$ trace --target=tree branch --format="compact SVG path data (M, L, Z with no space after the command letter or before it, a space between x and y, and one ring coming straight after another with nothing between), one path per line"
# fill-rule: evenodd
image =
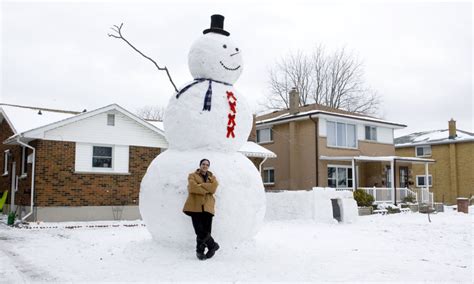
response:
M156 67L159 71L165 71L175 91L178 92L178 90L172 79L167 67L160 67L153 59L149 57L144 54L130 43L126 38L124 38L121 32L122 26L123 28L123 23L121 23L120 26L114 25L114 26L110 28L117 34L108 34L109 37L118 38L116 39L121 39L125 42L132 48L141 55L152 62Z

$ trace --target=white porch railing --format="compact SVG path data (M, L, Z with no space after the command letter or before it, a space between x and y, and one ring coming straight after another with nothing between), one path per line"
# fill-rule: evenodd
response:
M430 190L427 188L417 188L416 190L419 197L418 203L425 203L433 205L434 199L433 193L428 191Z
M374 197L374 203L393 203L393 188L368 187L358 187ZM424 191L421 193L424 195L420 196L418 193L407 188L396 188L397 202L402 202L404 198L410 195L414 197L417 202L424 202L421 200L433 200L433 193ZM353 192L353 188L336 188L337 191L348 190Z

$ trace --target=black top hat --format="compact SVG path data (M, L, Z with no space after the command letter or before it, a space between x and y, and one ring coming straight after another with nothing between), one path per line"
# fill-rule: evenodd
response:
M227 36L228 36L231 34L223 29L224 23L224 16L216 14L211 16L211 24L209 29L205 29L202 34L206 34L211 32L221 34Z

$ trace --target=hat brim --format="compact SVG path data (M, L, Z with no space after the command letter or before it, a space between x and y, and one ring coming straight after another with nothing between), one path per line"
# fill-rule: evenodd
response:
M203 34L212 33L210 32L215 33L221 34L225 36L229 36L230 34L230 33L222 29L214 28L208 28L210 29L205 29L203 32Z

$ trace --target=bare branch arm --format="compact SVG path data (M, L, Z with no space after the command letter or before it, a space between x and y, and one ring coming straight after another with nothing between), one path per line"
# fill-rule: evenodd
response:
M170 81L173 86L175 91L178 92L178 90L172 79L167 67L160 67L153 59L149 57L144 54L130 43L126 38L124 38L121 32L122 26L123 28L123 23L121 23L120 26L114 25L111 29L117 34L110 34L109 32L108 36L114 38L121 39L125 42L137 52L144 57L149 60L155 65L158 70L162 71L166 71L166 73Z

